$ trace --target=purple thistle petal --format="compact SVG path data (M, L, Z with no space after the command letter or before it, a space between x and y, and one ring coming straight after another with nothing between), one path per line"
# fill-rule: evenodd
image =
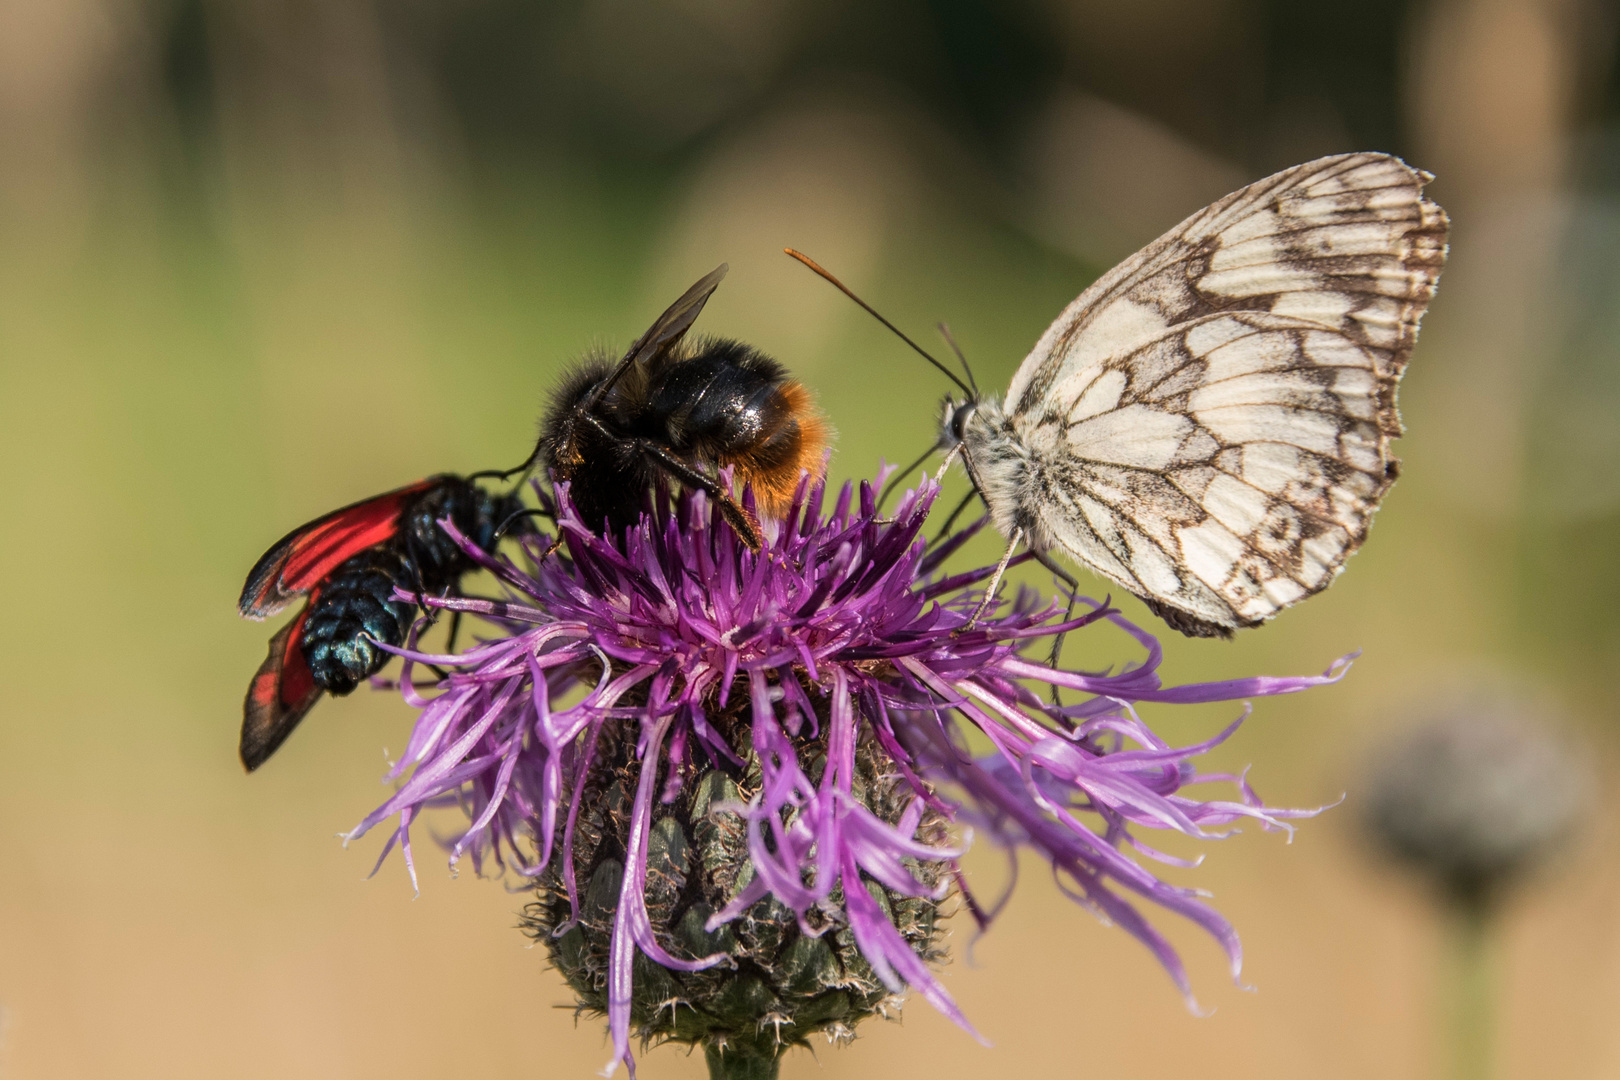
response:
M684 961L668 953L656 941L646 906L645 893L647 873L646 852L650 828L650 810L656 783L657 768L643 768L633 804L631 831L613 929L609 976L609 1024L616 1057L607 1066L608 1075L620 1061L628 1060L632 965L636 948L666 967L686 971L702 970L730 960L725 953L717 953L695 961ZM643 760L656 761L671 722L665 719L647 737L648 752Z
M846 905L850 925L863 954L884 983L894 992L901 992L908 984L924 996L936 1009L982 1044L988 1046L989 1042L975 1029L925 964L885 916L860 879L853 853L845 852L844 873Z
M1191 1003L1190 983L1179 957L1138 906L1144 901L1200 925L1226 953L1236 979L1242 956L1235 930L1197 892L1163 882L1143 863L1193 866L1144 842L1147 829L1218 840L1246 819L1275 830L1320 811L1267 808L1241 775L1198 773L1195 760L1237 733L1242 717L1198 743L1170 746L1135 711L1140 702L1167 706L1289 694L1342 679L1356 654L1345 655L1320 676L1247 678L1166 687L1158 640L1102 601L1069 621L1026 589L966 627L991 566L941 577L942 564L986 523L983 517L929 546L922 533L940 486L931 479L903 496L891 520L877 518L873 485L844 485L827 513L825 483L803 480L761 553L743 547L701 492L650 503L655 511L618 541L590 530L559 483L552 504L563 548L548 555L544 537L524 537L518 561L485 555L445 523L446 532L505 587L505 599L429 598L430 607L476 615L494 629L491 638L453 656L394 647L407 666L399 691L420 714L405 751L390 773L399 788L348 835L353 838L397 816L382 855L399 844L411 869L409 826L423 809L458 800L471 822L449 846L451 859L536 875L560 853L560 875L576 920L581 907L573 851L601 735L634 742L638 770L625 865L613 918L607 1001L615 1064L628 1063L635 952L685 972L723 962L722 953L685 961L660 940L647 911L647 842L655 802L672 803L704 761L758 769L746 803L713 808L742 818L749 858L736 893L707 922L711 932L769 896L793 912L807 935L846 925L875 973L894 991L909 985L971 1033L949 994L867 888L908 896L939 895L911 867L954 864L963 847L918 837L925 807L1007 849L1031 848L1049 863L1066 894L1143 942ZM1121 631L1134 660L1101 673L1054 669L1020 654L1057 630L1095 634ZM878 746L912 799L888 821L856 797L856 755ZM410 685L410 665L433 663L450 671L432 698ZM1044 686L1077 690L1083 699L1059 708L1041 700ZM960 885L982 928L1003 908L1004 897L986 910ZM1230 798L1197 798L1193 787L1230 784ZM969 754L970 735L988 741L989 756Z

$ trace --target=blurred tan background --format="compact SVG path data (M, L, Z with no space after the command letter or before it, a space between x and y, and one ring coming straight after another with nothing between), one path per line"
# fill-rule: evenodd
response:
M1620 651L1620 22L1603 0L893 0L0 0L0 578L8 616L0 626L0 1077L590 1077L608 1054L597 1023L574 1024L563 985L513 927L522 896L469 876L450 881L423 831L419 899L395 857L368 883L376 837L343 851L335 838L381 799L385 751L403 747L409 714L390 694L324 703L271 765L248 779L234 756L241 697L270 631L233 615L242 575L271 540L323 510L435 471L507 466L528 453L540 404L564 362L596 342L624 345L683 287L724 258L733 268L702 324L773 352L812 385L840 433L834 475L859 477L926 446L944 380L779 251L804 248L916 336L948 319L986 386L1002 386L1047 322L1100 270L1210 200L1275 168L1345 149L1391 150L1438 174L1432 193L1453 214L1453 255L1403 391L1405 476L1334 590L1233 643L1167 641L1171 680L1311 672L1358 647L1364 654L1343 685L1267 702L1213 764L1241 767L1276 804L1345 803L1284 841L1254 833L1214 846L1196 874L1243 933L1253 994L1232 987L1210 942L1172 923L1210 1017L1192 1017L1143 949L1065 902L1038 865L970 964L959 946L946 983L996 1047L983 1050L916 1001L900 1025L872 1022L853 1046L791 1056L784 1077L1415 1078L1443 1072L1442 925L1424 893L1370 856L1356 829L1356 790L1380 745L1438 701L1481 690L1532 700L1581 746L1600 779L1582 837L1506 910L1498 954L1502 1077L1620 1076L1620 830L1613 803ZM1148 712L1177 740L1205 736L1234 711ZM643 1077L701 1077L702 1060L667 1048L643 1059ZM1092 637L1076 647L1122 659L1125 643Z

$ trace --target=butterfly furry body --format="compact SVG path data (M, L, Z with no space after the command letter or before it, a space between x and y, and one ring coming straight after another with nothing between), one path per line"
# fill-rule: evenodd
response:
M1174 628L1195 636L1221 636L1258 623L1329 585L1366 536L1372 515L1398 473L1389 443L1401 433L1395 393L1445 258L1447 218L1421 191L1431 177L1388 155L1365 153L1325 158L1278 173L1205 208L1098 280L1065 309L1021 364L1005 397L946 403L941 444L959 450L1000 531L1043 551L1056 548L1142 598Z

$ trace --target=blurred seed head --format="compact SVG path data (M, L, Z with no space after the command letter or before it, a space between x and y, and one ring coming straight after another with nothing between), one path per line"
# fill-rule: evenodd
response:
M1469 908L1492 904L1505 889L1562 844L1575 829L1590 786L1588 772L1572 751L1527 710L1500 703L1458 705L1417 726L1380 751L1370 776L1365 822L1378 847L1432 880L1448 902Z

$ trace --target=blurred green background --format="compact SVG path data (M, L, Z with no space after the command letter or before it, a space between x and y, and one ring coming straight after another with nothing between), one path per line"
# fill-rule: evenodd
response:
M333 838L381 800L385 752L402 748L410 715L391 694L324 703L271 765L248 779L235 759L241 697L270 631L233 614L243 574L269 542L316 513L435 471L505 466L527 454L546 392L566 362L597 342L623 346L686 285L723 259L733 268L700 324L771 351L812 386L840 434L833 475L857 478L926 446L944 381L779 249L804 248L916 336L947 319L987 386L1002 386L1049 320L1098 272L1215 197L1275 169L1333 151L1388 149L1439 175L1431 190L1455 221L1452 258L1403 389L1405 471L1366 547L1331 592L1232 643L1167 641L1170 680L1317 672L1346 651L1365 650L1343 685L1267 702L1213 764L1242 766L1275 804L1346 803L1284 841L1255 833L1215 846L1195 874L1244 934L1252 994L1231 986L1212 943L1170 922L1212 1017L1192 1017L1143 949L1071 906L1032 864L1007 915L967 960L962 922L947 985L996 1047L985 1051L915 1001L902 1025L870 1023L854 1046L790 1056L784 1076L1426 1077L1444 1067L1440 924L1424 893L1370 856L1356 829L1356 790L1383 742L1434 704L1469 691L1531 700L1583 746L1601 780L1580 840L1507 910L1498 962L1502 1076L1620 1076L1620 833L1613 808L1620 612L1620 78L1615 74L1616 8L1603 0L1002 0L5 0L0 7L0 554L6 603L0 755L0 1077L589 1077L607 1057L597 1024L575 1025L564 985L513 927L522 898L489 881L450 879L422 834L423 893L415 900L397 857L367 883L377 837L344 851ZM1210 734L1230 709L1146 714L1177 740ZM663 1049L642 1063L651 1078L703 1076L702 1060ZM1129 658L1125 641L1095 635L1070 656Z

